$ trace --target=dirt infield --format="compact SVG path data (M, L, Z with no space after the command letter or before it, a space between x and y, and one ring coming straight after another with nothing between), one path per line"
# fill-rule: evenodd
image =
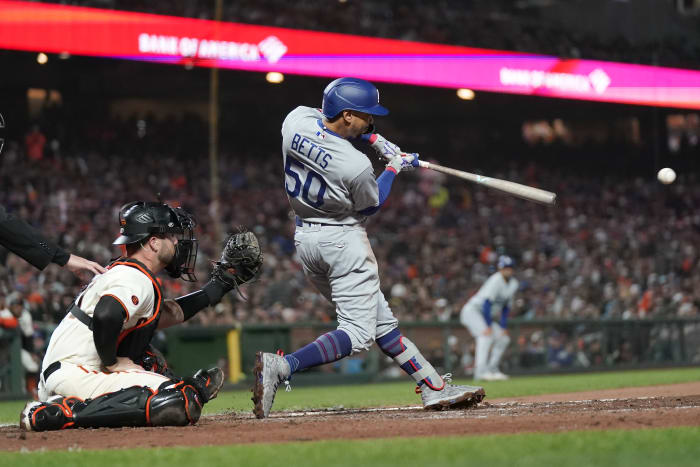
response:
M192 446L271 442L308 441L335 439L367 439L392 437L494 434L532 432L558 432L574 430L629 429L680 426L695 426L700 424L700 382L673 385L527 397L486 401L475 408L465 410L425 411L418 407L395 407L349 410L328 410L297 412L274 412L268 420L256 420L251 413L233 413L204 417L196 427L179 427L65 430L56 432L25 433L15 426L0 427L0 451L51 449L96 449L177 446Z

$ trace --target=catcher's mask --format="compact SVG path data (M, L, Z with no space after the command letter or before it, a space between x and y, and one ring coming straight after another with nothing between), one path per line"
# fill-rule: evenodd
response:
M167 234L175 234L178 240L172 260L165 269L170 276L192 282L196 281L194 268L195 268L198 247L198 243L194 236L195 218L181 208L172 208L163 202L151 202L135 201L122 206L119 213L120 235L112 244L117 245L127 245L135 243L143 243L152 236L163 236Z

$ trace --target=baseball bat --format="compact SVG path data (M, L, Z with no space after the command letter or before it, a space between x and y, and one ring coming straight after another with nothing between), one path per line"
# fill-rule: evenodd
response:
M428 162L423 160L419 160L419 167L434 170L439 172L454 176L509 194L519 197L526 200L548 205L554 205L556 201L556 194L552 192L521 184L500 179L488 177L455 169ZM385 159L390 160L392 156L384 155Z
M510 194L526 200L533 201L543 204L550 205L554 205L556 201L556 194L552 192L521 184L505 180L480 175L459 170L420 160L419 163L420 167L437 171L443 173L461 178L484 186Z

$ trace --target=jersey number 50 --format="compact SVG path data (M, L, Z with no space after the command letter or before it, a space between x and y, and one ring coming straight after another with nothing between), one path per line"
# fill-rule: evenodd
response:
M291 156L287 155L286 157L285 172L286 176L285 187L289 196L295 198L301 193L302 200L312 207L317 208L324 204L323 197L327 188L327 184L324 178L318 173L302 164L301 162ZM290 177L295 184L291 188L288 182ZM304 182L302 184L302 177L306 171ZM310 198L310 194L315 198L315 202ZM319 182L314 185L314 178ZM315 188L318 187L313 193L311 188Z

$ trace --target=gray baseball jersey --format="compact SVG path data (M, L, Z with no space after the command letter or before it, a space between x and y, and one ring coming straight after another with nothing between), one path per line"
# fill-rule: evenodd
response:
M460 320L462 324L469 328L473 336L477 337L483 333L487 326L482 312L484 303L488 299L491 303L492 328L501 329L497 323L497 319L500 315L505 304L512 308L512 300L515 293L517 292L519 283L516 278L511 277L507 282L499 271L489 277L479 290L463 307L460 313Z
M499 271L490 276L474 296L472 296L467 305L481 310L486 299L490 300L492 307L491 309L494 314L500 313L504 305L512 306L512 299L518 288L518 280L512 277L507 282Z
M289 201L297 216L308 222L338 224L353 224L361 222L366 218L357 212L378 205L378 190L371 163L365 154L357 150L350 142L324 127L322 120L323 116L318 109L301 106L291 112L285 119L282 126L282 148L285 171L285 186Z
M323 116L319 110L303 106L295 109L285 119L282 127L285 186L289 201L296 214L304 221L295 230L295 245L306 276L327 299L335 305L340 329L346 332L350 338L353 352L368 349L375 340L397 327L398 323L380 289L378 266L362 222L367 218L358 212L379 205L378 188L369 159L344 138L324 127Z

